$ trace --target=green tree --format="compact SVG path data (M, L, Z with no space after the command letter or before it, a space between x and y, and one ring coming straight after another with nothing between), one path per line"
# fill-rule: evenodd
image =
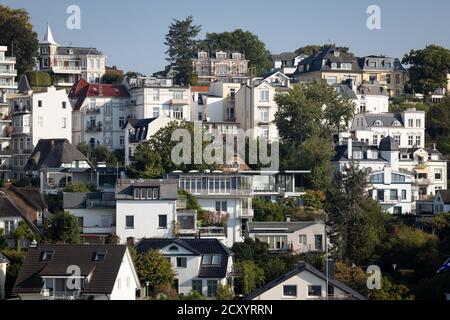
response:
M238 289L242 294L246 295L248 294L265 283L264 271L256 265L254 261L244 261L236 263L236 269L240 276L236 280L236 285Z
M168 34L165 37L165 44L168 48L166 52L168 56L167 61L173 66L176 73L176 77L175 79L177 84L186 84L192 74L192 63L191 59L193 58L195 53L196 37L201 30L201 26L197 26L193 24L193 17L190 16L183 20L174 19L170 25Z
M232 288L228 285L220 285L217 292L217 300L224 301L229 300L233 300L234 298L234 293Z
M334 265L334 273L335 279L347 285L361 294L367 296L369 291L367 287L367 280L369 275L360 267L354 266L350 266L340 261L336 261Z
M56 194L46 194L44 195L44 199L50 213L55 213L59 212L63 210L63 192L59 192Z
M111 69L107 69L105 73L102 77L101 82L104 84L121 84L122 81L124 76L122 72L116 69L112 68Z
M280 257L276 257L269 259L262 267L264 271L265 282L269 282L290 271L290 269L284 260Z
M254 76L259 76L270 70L272 64L270 52L266 49L266 45L258 38L258 36L248 31L245 31L241 29L237 29L231 32L213 33L207 33L205 39L199 42L198 45L199 49L211 52L214 51L218 51L239 52L245 54L245 58L249 61L249 68L254 70Z
M28 226L25 221L20 221L18 225L17 229L14 230L13 235L14 238L16 242L16 248L19 253L21 250L21 242L26 239L32 241L35 237L34 233L32 232Z
M298 55L307 55L309 56L313 54L317 53L322 50L331 46L336 48L345 53L353 54L349 51L349 47L337 46L335 45L337 44L325 44L323 45L309 45L302 47L299 48L294 52Z
M286 212L286 208L284 208L281 204L268 201L264 199L258 198L254 198L252 204L254 212L254 221L285 221Z
M388 277L384 276L383 275L381 285L381 290L371 290L368 296L370 300L413 300L415 299L414 295L410 293L410 289L406 285L393 283Z
M426 96L428 96L438 88L446 88L447 84L447 75L450 71L450 50L440 46L434 45L428 45L425 49L417 50L411 50L411 52L404 57L402 63L410 65L409 72L409 83L411 87L415 92L422 93Z
M0 5L0 44L8 46L7 56L12 56L12 52L16 58L16 67L19 75L23 74L28 70L32 68L34 64L34 58L38 50L38 41L37 34L33 29L28 12L23 9L13 9L3 5Z
M22 266L26 253L24 252L19 252L15 250L2 250L1 252L10 262L8 266L6 271L5 288L5 295L6 299L11 298L12 294L12 290L16 281L19 272Z
M52 85L52 80L50 74L46 72L40 71L34 71L30 70L25 73L25 74L30 85L33 89L36 89L48 87Z
M5 238L4 229L2 228L0 228L0 249L5 249L3 248L7 247L6 236Z
M370 198L367 191L368 183L368 174L366 170L360 170L353 161L348 167L337 173L333 182L333 189L327 196L327 208L329 215L329 224L331 228L331 240L334 245L334 252L337 258L350 264L354 263L358 264L372 257L376 246L380 243L385 231L384 226L388 216L382 212L376 202Z
M267 261L269 252L268 248L268 244L259 241L255 241L250 238L246 238L243 243L235 243L232 248L233 254L234 252L234 257L236 262L247 261L254 261L258 263L262 263Z
M176 275L169 260L166 259L159 251L155 250L151 250L145 254L136 256L135 265L137 274L142 284L149 284L149 290L156 294L159 292L154 292L157 289L167 285L171 286L173 283Z
M46 236L49 241L56 243L61 241L66 244L77 244L81 243L80 231L80 227L77 219L78 218L66 211L60 212L55 215L52 220L46 231Z
M95 191L95 186L89 183L75 182L70 182L64 190L64 192L71 192L75 193L82 192L91 192Z

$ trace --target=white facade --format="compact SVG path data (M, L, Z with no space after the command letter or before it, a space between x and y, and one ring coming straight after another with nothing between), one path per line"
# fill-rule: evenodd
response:
M275 117L278 107L274 99L277 93L289 89L290 83L289 78L280 72L274 72L271 76L261 79L255 79L251 85L243 85L236 95L236 101L235 105L236 111L236 122L240 123L241 129L246 130L253 129L252 138L264 137L271 141L275 141L279 139L278 129L274 123Z
M30 92L27 94L20 94L14 95L9 98L12 112L12 123L13 129L11 143L13 176L16 177L21 172L34 148L35 148L40 139L63 139L72 140L72 109L65 90L58 90L54 87L48 87L47 92L39 93Z
M17 82L15 82L15 77L17 76L17 72L15 68L16 61L16 57L6 57L6 53L8 49L6 46L0 46L0 92L10 93L14 93L17 88Z
M127 248L124 256L118 273L115 282L113 289L109 297L109 300L136 300L136 291L141 288L140 282L135 269L132 258L128 249Z
M6 299L5 298L5 288L6 272L8 264L8 262L5 257L4 259L3 256L0 252L0 300Z
M176 200L119 200L118 198L116 209L116 233L122 243L126 243L128 238L133 238L137 241L143 238L150 238L154 237L169 238L173 236L173 231L174 221L176 221ZM166 220L166 224L164 226L160 226L159 216L164 216ZM133 219L133 223L129 222Z
M355 116L351 130L354 134L356 140L364 142L370 145L378 145L382 139L388 136L392 136L399 144L399 148L408 148L419 147L424 148L425 144L425 112L413 109L409 109L401 113L363 114L358 114Z
M7 101L6 94L1 94L0 97L0 180L10 178L11 174L11 155L10 144L11 140L12 128L11 123L12 123L9 103Z
M78 110L74 110L72 115L73 117L72 138L73 143L77 145L83 142L91 145L95 147L101 145L107 146L111 150L125 149L125 136L123 127L132 113L129 106L129 98L111 97L97 97L93 96L85 99L84 103Z

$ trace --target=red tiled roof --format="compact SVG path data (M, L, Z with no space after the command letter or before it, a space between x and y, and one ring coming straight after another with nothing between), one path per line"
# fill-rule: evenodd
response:
M191 88L191 92L198 92L205 93L209 92L209 86L192 86Z
M79 110L83 103L86 97L121 97L125 98L130 97L128 90L122 85L100 84L95 84L89 83L84 80L80 80L74 84L69 94L69 98L77 100L74 106L74 110Z

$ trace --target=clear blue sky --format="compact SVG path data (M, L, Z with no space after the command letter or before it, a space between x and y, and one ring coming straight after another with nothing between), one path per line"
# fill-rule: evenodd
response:
M196 24L202 25L201 37L207 32L231 31L239 27L257 34L271 52L292 51L303 45L328 43L329 41L350 47L356 55L385 54L396 57L401 57L413 48L422 48L428 44L434 43L450 48L450 0L344 0L340 1L330 0L315 1L289 0L226 0L130 0L126 1L98 0L2 0L1 3L16 8L25 8L29 11L33 25L41 40L44 34L47 22L51 24L55 40L62 45L93 46L104 52L108 56L107 65L115 65L127 71L133 70L148 74L162 69L165 64L165 54L164 37L173 18L183 18L192 14ZM66 8L73 3L81 8L82 30L67 30L66 25ZM366 10L371 3L381 6L382 29L370 31L366 26L367 15Z

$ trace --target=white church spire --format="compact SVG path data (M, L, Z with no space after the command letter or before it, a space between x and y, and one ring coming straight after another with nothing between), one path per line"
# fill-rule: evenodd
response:
M44 44L48 44L57 45L57 44L54 39L52 33L51 29L49 24L47 24L47 30L42 43Z

